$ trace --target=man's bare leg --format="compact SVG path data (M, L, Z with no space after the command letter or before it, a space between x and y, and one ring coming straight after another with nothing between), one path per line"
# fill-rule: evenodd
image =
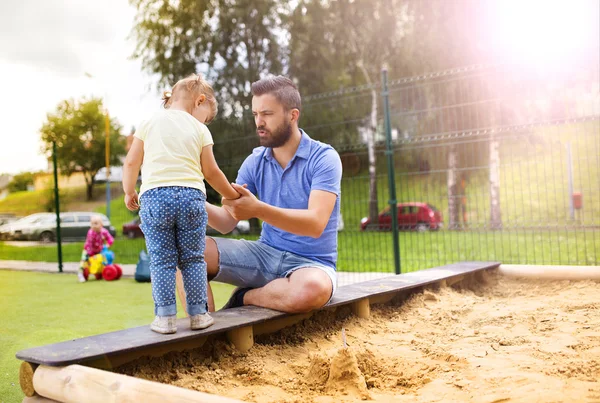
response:
M326 304L331 296L333 286L330 278L323 270L315 268L302 268L294 272L287 278L276 279L270 282L263 287L250 290L244 295L244 305L254 305L290 313L299 313L308 312L320 308Z
M215 277L218 271L218 250L215 241L211 238L206 237L205 260L207 268L208 279L211 279ZM176 276L176 288L179 297L187 316L187 311L186 296L181 271L177 269ZM207 291L208 307L209 312L214 312L215 310L214 299L210 283L208 283Z

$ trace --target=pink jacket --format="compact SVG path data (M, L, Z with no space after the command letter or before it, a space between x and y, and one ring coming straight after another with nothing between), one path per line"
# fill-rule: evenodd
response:
M84 248L88 255L91 256L100 253L102 250L105 240L109 247L114 243L114 239L110 233L103 227L99 233L90 228L88 231Z

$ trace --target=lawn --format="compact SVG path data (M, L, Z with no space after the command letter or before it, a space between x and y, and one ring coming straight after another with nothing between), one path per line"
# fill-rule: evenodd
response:
M444 231L420 233L416 232L400 232L400 254L403 271L412 271L467 260L491 260L517 264L596 265L600 264L600 230L578 230L563 228L558 228L552 231L538 230L471 231ZM372 271L385 272L394 270L392 236L390 232L359 232L348 229L339 234L338 253L338 267L339 271L360 272ZM20 247L0 243L0 256L6 260L57 261L56 246L42 246ZM118 263L137 263L139 251L144 248L144 239L131 239L120 237L112 247ZM77 262L84 243L63 244L63 261ZM245 236L246 239L256 239L256 236Z
M400 232L400 256L402 272L414 271L462 261L498 261L508 264L589 265L600 265L600 230L576 231L565 229L557 229L553 231L525 231L521 230L507 231L445 231L421 233L415 232ZM383 272L394 270L392 233L377 233L345 232L339 236L338 271L364 272L368 271Z
M28 348L138 326L148 325L153 317L153 307L150 283L137 283L132 279L123 279L115 282L91 281L83 284L77 283L75 275L22 272L0 270L0 403L19 402L23 399L18 379L18 369L21 362L14 357L17 351ZM232 287L224 284L213 283L216 307L220 307L226 302ZM178 306L179 316L183 316L183 310Z

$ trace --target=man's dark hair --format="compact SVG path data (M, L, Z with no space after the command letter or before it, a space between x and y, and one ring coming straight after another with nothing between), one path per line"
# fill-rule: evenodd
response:
M286 110L296 109L301 110L301 98L298 89L290 79L284 76L278 75L280 76L270 76L252 83L251 89L254 96L260 96L266 94L271 94L275 96L279 103L281 103Z

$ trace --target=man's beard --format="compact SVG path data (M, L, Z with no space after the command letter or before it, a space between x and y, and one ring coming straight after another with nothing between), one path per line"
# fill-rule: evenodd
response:
M284 122L281 126L277 127L274 131L267 131L270 137L263 138L259 136L259 141L261 146L272 148L277 148L282 146L286 144L290 138L292 134L292 126L290 122ZM257 128L257 135L259 130L266 130L263 125L262 127Z

